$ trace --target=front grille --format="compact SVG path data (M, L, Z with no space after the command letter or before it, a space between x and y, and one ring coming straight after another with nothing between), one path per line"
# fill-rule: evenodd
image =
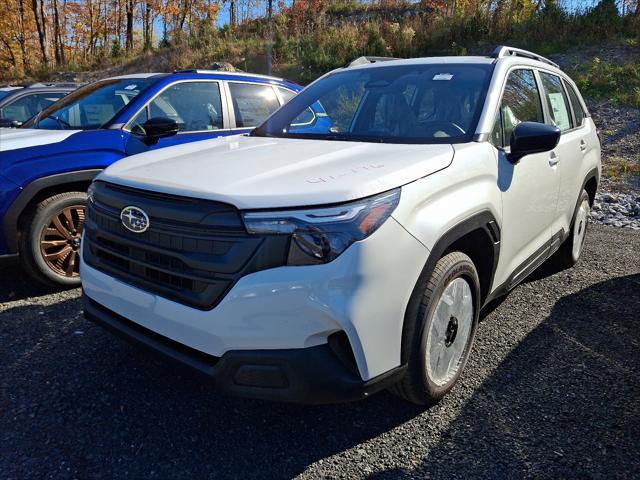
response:
M204 310L213 308L242 276L257 271L284 265L288 248L288 238L284 236L259 236L247 234L236 207L219 202L167 195L120 186L104 182L96 182L92 203L88 205L84 239L84 260L88 265L134 286L184 304ZM149 217L150 227L143 233L134 233L125 228L120 219L120 213L126 206L135 206L145 211Z

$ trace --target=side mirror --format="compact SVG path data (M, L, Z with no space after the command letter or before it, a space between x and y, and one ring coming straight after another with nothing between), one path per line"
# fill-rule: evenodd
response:
M165 117L153 117L142 124L148 144L155 144L159 139L169 137L177 134L179 130L179 127L176 121Z
M17 128L21 126L23 122L17 121L18 120L13 120L2 118L0 118L0 128Z
M522 122L516 126L512 133L510 141L510 152L507 157L511 163L516 163L523 157L530 154L545 152L554 149L557 145L560 139L561 132L557 127L545 124L534 122Z

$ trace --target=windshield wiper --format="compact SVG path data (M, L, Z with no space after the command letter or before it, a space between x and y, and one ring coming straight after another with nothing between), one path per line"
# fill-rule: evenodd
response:
M379 143L385 143L385 140L381 137L375 137L363 135L348 134L342 133L330 133L317 137L321 140L340 141L362 142Z
M255 130L254 130L248 135L256 137L283 138L318 140L339 141L358 142L381 143L389 143L383 137L375 137L363 135L358 135L343 133L333 132L321 134L289 132L275 133Z

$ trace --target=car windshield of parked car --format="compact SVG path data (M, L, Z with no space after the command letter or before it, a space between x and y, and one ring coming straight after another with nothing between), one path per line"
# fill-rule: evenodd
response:
M111 79L92 83L71 93L41 112L23 125L23 128L58 129L97 129L102 127L106 124L128 104L135 96L156 81L150 78L128 78L126 79Z
M449 64L443 63L382 66L346 69L320 80L298 94L253 132L253 136L260 136L393 143L457 143L470 141L474 133L484 102L493 66L489 64Z

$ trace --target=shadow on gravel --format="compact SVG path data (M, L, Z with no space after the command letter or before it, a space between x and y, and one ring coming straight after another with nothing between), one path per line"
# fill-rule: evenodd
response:
M11 301L22 300L27 298L45 295L65 290L61 288L57 289L45 286L30 278L25 274L20 266L12 262L11 264L0 266L0 303Z
M78 298L43 307L39 305L20 306L0 312L0 337L9 348L0 350L0 476L4 478L292 478L310 465L379 436L419 415L421 410L384 393L362 402L333 406L311 407L228 398L217 395L202 377L147 354L81 319ZM377 478L435 477L448 478L454 470L464 478L543 477L590 477L631 476L640 454L637 433L640 429L640 274L602 282L558 301L548 319L521 342L466 403L461 413L415 470L390 470L377 474Z
M473 395L459 416L418 468L410 471L395 469L376 474L374 478L445 478L455 469L465 478L549 477L554 478L632 478L638 474L640 451L638 436L640 424L640 275L633 275L600 283L558 301L548 319L522 341Z
M80 317L80 301L75 299L47 306L46 313L40 305L20 306L0 312L0 334L11 347L0 354L0 478L290 478L300 473L309 465L381 434L419 415L421 410L386 393L352 404L311 407L224 397L216 394L204 378L186 369L169 363L116 338Z

